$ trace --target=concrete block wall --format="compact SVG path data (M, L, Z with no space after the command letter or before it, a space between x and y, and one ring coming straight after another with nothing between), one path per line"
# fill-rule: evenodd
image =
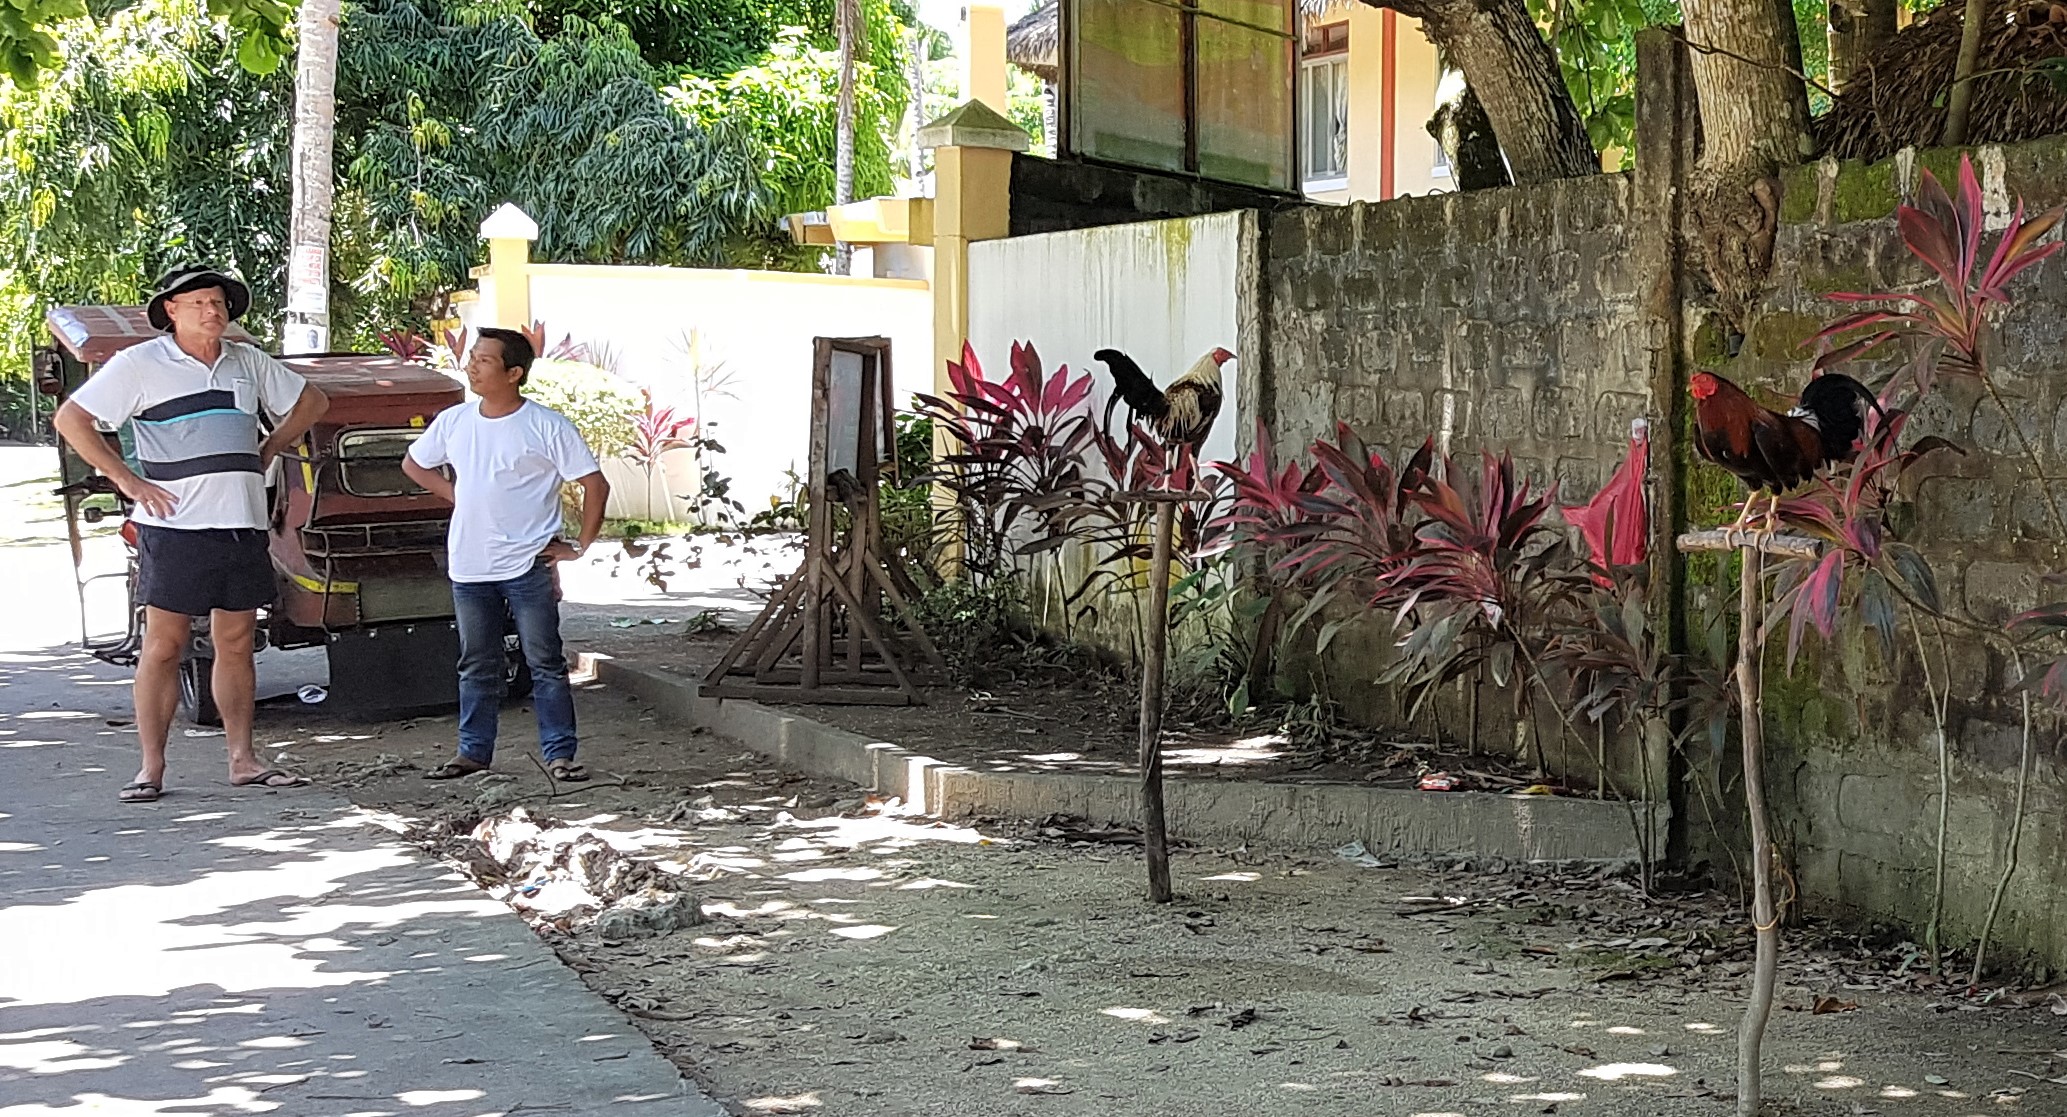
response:
M1591 494L1620 460L1632 420L1650 413L1650 342L1638 304L1638 277L1631 235L1632 181L1627 175L1603 175L1533 187L1404 199L1338 208L1313 206L1278 214L1269 225L1267 280L1270 302L1268 350L1275 397L1266 416L1276 443L1288 452L1333 433L1336 421L1346 421L1374 445L1407 453L1432 433L1440 450L1475 456L1478 449L1509 450L1537 486L1555 481L1575 500Z
M1267 218L1265 384L1256 405L1282 460L1335 433L1338 420L1398 464L1430 437L1475 477L1481 451L1510 452L1533 487L1556 484L1564 502L1579 503L1596 491L1626 453L1632 420L1659 414L1650 384L1655 349L1667 342L1648 326L1640 299L1634 181L1629 175L1602 175L1544 185L1333 207L1309 206ZM1396 635L1383 618L1344 629L1321 664L1295 664L1292 671L1329 679L1328 691L1355 718L1397 725L1393 694L1369 684L1386 662ZM1489 685L1479 694L1478 745L1510 754L1534 748L1518 737L1509 692ZM1454 741L1471 731L1470 698L1460 693L1437 704L1440 735ZM1618 749L1609 763L1624 788L1640 787L1641 767L1628 749ZM1568 766L1557 761L1564 748L1552 745L1552 765L1593 783L1592 749ZM1662 795L1662 756L1651 786ZM1547 719L1540 732L1554 738L1557 726Z
M1881 919L1918 929L1930 916L1939 806L1936 725L1925 697L1925 667L1908 636L1892 661L1858 638L1815 648L1791 678L1776 659L1767 669L1769 765L1780 842L1811 910ZM2037 481L2011 426L2012 414L2051 476L2067 475L2067 272L2057 256L2017 281L1989 352L2008 413L1971 381L1947 377L1914 416L1905 437L1940 435L1967 449L1914 470L1897 524L1926 554L1948 607L1989 625L2042 602L2067 600L2067 589L2043 581L2067 561ZM1930 276L1901 243L1893 214L1927 167L1950 189L1956 189L1958 151L1925 151L1874 165L1830 161L1797 169L1786 176L1772 284L1731 357L1727 337L1690 307L1690 361L1777 396L1797 391L1809 374L1808 337L1847 308L1827 298L1829 291L1917 290ZM1952 689L1947 732L1952 757L1947 850L1946 943L1971 945L2005 866L2023 732L2011 658L1970 632L1948 627L1942 638L1926 624L1931 683ZM2019 859L1996 931L2001 951L2059 970L2067 967L2067 836L2059 720L2039 716L2032 741L2034 764ZM2035 212L2067 201L2067 137L1972 152L1995 232L2018 198ZM1706 559L1688 565L1689 614L1702 619L1734 606L1734 580ZM1689 473L1690 514L1711 518L1728 487ZM1912 354L1892 350L1856 374L1876 385ZM1695 820L1689 834L1711 848L1718 832ZM1714 786L1721 772L1697 771ZM1737 840L1726 818L1723 840Z
M1304 207L1265 218L1265 364L1255 404L1282 456L1347 422L1372 445L1402 456L1432 432L1451 453L1510 450L1534 483L1556 481L1572 503L1591 493L1625 452L1631 418L1653 420L1655 508L1677 499L1691 524L1720 523L1742 491L1732 477L1699 462L1674 431L1685 374L1709 367L1780 400L1800 390L1814 357L1804 342L1846 308L1826 298L1832 290L1914 289L1929 277L1902 245L1893 215L1926 166L1953 185L1959 153L1927 151L1877 165L1811 164L1787 175L1771 285L1739 337L1730 337L1693 286L1679 286L1644 249L1645 225L1661 223L1637 196L1638 179L1614 175L1515 189L1342 208ZM1888 660L1860 637L1814 648L1790 677L1776 658L1768 669L1768 769L1781 846L1807 911L1903 925L1918 933L1930 914L1938 801L1935 726L1913 640ZM1899 515L1901 532L1925 550L1947 603L1987 624L2067 593L2044 580L2067 560L2015 431L2038 447L2047 473L2067 478L2067 268L2058 257L2020 280L1991 350L2009 414L1971 382L1946 381L1917 413L1908 437L1939 434L1969 450L1919 471ZM1967 632L1926 628L1933 683L1952 686L1945 943L1971 946L2005 866L2023 732L2010 657ZM2067 970L2067 780L2062 780L2059 722L2040 716L2033 729L2034 766L2019 861L1996 930L1997 956ZM1682 854L1728 870L1742 843L1739 765L1732 749L1679 761L1703 791L1683 800ZM2019 197L2031 211L2067 202L2067 138L1975 152L1995 230ZM1395 636L1380 622L1344 633L1315 673L1356 718L1399 726L1393 696L1365 682L1381 672ZM1674 572L1696 648L1708 621L1735 610L1735 577L1715 558L1693 558ZM1522 751L1513 720L1487 715L1479 744ZM1891 353L1857 373L1877 385L1907 354ZM1609 759L1627 781L1633 752L1626 743ZM1440 716L1453 736L1462 720L1454 702Z

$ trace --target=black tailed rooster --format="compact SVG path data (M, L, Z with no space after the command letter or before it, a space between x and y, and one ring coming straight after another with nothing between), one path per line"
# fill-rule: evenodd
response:
M1116 399L1123 400L1134 414L1146 419L1151 430L1168 446L1187 445L1195 456L1201 449L1222 406L1221 367L1235 355L1225 348L1215 348L1165 389L1158 389L1151 378L1125 353L1109 348L1096 351L1093 358L1107 365L1114 381Z
M1732 530L1749 523L1757 493L1766 492L1773 502L1766 514L1770 520L1781 494L1807 481L1826 464L1850 460L1865 430L1868 409L1879 406L1870 390L1852 377L1827 372L1812 379L1802 392L1797 406L1783 415L1759 405L1734 383L1705 370L1690 377L1690 392L1695 401L1696 448L1702 457L1736 475L1751 491Z

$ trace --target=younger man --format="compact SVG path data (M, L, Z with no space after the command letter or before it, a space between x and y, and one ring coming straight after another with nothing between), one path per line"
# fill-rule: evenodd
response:
M460 638L458 755L425 777L447 781L490 769L505 681L504 609L513 615L531 675L542 756L553 779L572 782L590 778L575 758L578 745L574 705L561 639L553 563L580 557L601 530L609 488L594 457L569 419L521 395L535 354L529 340L516 330L482 328L464 370L478 402L441 411L413 445L403 465L408 477L455 506L446 546ZM572 546L557 538L561 523L560 488L566 482L579 482L583 493L580 540ZM448 482L438 469L450 465L456 479Z

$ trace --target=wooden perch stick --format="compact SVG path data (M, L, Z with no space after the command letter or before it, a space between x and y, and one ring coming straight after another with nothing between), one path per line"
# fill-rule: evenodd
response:
M1139 748L1142 777L1141 797L1144 844L1149 880L1148 896L1152 903L1169 903L1173 897L1168 855L1160 736L1163 712L1169 601L1169 582L1178 505L1209 499L1209 492L1168 489L1128 490L1115 494L1117 501L1150 505L1154 510L1151 562L1145 591L1148 597L1139 712Z
M1676 546L1683 553L1741 551L1739 641L1734 675L1739 695L1744 784L1750 829L1753 887L1752 916L1756 945L1752 992L1739 1032L1738 1117L1756 1117L1761 1103L1762 1043L1770 1017L1776 984L1779 918L1772 892L1774 858L1762 773L1762 688L1759 628L1764 609L1761 569L1765 555L1816 559L1824 550L1821 541L1802 536L1762 535L1733 530L1711 530L1680 535Z
M1813 559L1821 556L1826 545L1823 541L1801 535L1758 535L1745 530L1709 529L1680 535L1675 542L1681 553L1727 553L1754 548L1763 554L1776 557Z
M1147 590L1149 597L1139 715L1139 747L1142 772L1142 806L1144 843L1149 879L1148 897L1152 903L1169 903L1173 897L1168 857L1160 744L1168 618L1169 576L1172 557L1176 501L1156 501L1151 565Z

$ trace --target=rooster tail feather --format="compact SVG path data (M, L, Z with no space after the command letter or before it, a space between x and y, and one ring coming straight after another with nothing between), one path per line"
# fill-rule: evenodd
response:
M1152 418L1159 418L1167 412L1168 405L1164 394L1132 358L1117 350L1108 348L1095 351L1093 357L1107 366L1113 378L1116 392L1134 412Z

